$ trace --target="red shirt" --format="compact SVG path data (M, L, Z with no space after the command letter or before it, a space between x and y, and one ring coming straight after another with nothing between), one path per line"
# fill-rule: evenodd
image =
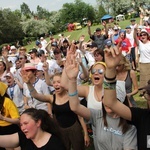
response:
M129 47L131 47L131 44L128 38L126 38L122 40L121 49L121 50L126 52L126 54L129 50ZM120 41L119 37L115 42L116 42L116 46Z

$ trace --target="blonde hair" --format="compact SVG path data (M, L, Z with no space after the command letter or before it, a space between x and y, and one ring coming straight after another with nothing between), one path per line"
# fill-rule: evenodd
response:
M122 55L122 58L119 64L120 64L124 65L124 69L122 70L127 71L131 70L131 65L128 59Z

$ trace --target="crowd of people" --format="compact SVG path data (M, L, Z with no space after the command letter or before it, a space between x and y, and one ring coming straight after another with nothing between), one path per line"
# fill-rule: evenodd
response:
M57 39L51 36L49 42L43 36L35 42L35 47L29 50L22 46L17 48L13 45L8 48L4 46L1 53L0 64L0 149L13 150L27 150L32 149L51 150L83 150L91 144L89 133L89 128L93 133L94 150L133 150L140 149L145 150L150 148L150 146L147 139L150 131L149 127L150 121L149 111L150 105L150 70L150 19L143 21L143 16L140 14L140 23L138 24L135 19L130 19L131 23L124 29L115 24L109 27L105 21L102 23L103 29L97 28L93 34L91 31L91 20L87 25L87 30L90 39L87 43L83 34L79 39L70 40L70 37L63 34ZM143 98L147 99L147 109L138 108L134 95L138 93ZM139 84L136 73L140 73L140 79Z

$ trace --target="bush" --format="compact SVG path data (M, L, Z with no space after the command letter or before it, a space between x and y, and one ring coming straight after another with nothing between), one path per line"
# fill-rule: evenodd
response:
M36 37L24 37L23 41L22 39L23 46L27 45L31 42L36 40Z

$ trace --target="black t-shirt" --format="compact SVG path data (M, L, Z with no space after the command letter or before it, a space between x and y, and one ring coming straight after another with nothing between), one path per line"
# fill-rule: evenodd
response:
M36 146L32 141L32 140L26 138L26 137L23 132L18 132L19 138L19 145L21 148L21 150L66 150L62 142L59 138L54 135L52 135L47 143L43 146L39 148L37 147Z
M136 126L137 130L137 135L138 145L138 149L141 150L150 150L150 148L147 148L147 136L150 136L150 110L146 109L136 108L131 108L132 118L131 123Z

